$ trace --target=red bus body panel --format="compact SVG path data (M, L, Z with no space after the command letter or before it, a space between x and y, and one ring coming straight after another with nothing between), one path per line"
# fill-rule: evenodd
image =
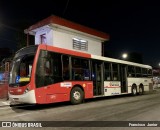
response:
M9 87L9 93L13 95L22 95L24 93L26 86L22 86L24 87Z
M90 81L65 81L67 82L63 82L51 85L45 86L46 87L37 88L35 91L37 104L44 104L57 102L70 101L70 93L72 89L73 86L82 86L83 88L84 93L85 93L84 97L85 99L90 98L94 97L93 96L93 83Z
M36 68L40 50L45 50L59 53L64 54L73 55L71 56L76 56L84 58L91 58L91 55L89 54L79 52L65 49L60 48L42 44L40 45L39 45L35 56L32 68L31 78L30 79L30 83L25 86L17 87L9 87L9 93L12 95L20 95L24 94L25 91L28 87L30 91L31 90L35 90L35 96L37 105L38 104L45 104L57 102L70 101L70 93L73 87L75 86L79 86L83 89L84 93L84 99L91 98L93 98L93 82L91 81L65 81L58 83L46 86L40 87L41 88L36 88L35 81Z

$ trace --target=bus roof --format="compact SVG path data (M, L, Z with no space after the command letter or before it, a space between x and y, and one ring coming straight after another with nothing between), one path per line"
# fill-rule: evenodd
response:
M52 50L59 53L67 54L80 57L95 59L105 61L117 63L130 65L135 66L146 68L152 69L152 67L148 65L138 63L127 61L117 59L113 58L106 57L95 55L90 54L82 52L72 50L56 47L55 47L47 45L47 49L50 50ZM46 49L46 44L45 47L42 43L41 46L44 46Z
M135 66L146 68L152 69L152 67L148 65L138 63L127 61L117 59L106 57L94 55L91 55L91 58L94 59L106 61L111 62L117 63L130 65Z
M106 57L95 55L90 54L82 52L71 50L57 47L51 46L44 44L39 44L38 47L42 49L46 49L46 47L48 51L52 51L63 54L67 54L69 55L85 58L86 58L90 59L88 58L100 60L108 62L118 63L123 64L135 66L141 67L145 68L152 69L152 67L148 65L138 63L127 61L117 59L113 58ZM37 45L33 45L29 47L26 47L20 50L26 49L25 48L28 50L30 48L36 48Z

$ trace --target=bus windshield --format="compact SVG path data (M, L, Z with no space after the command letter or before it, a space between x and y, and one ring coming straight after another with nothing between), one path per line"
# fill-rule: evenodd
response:
M29 83L30 81L30 79L32 68L35 55L36 50L35 52L34 50L34 53L30 51L31 52L27 52L29 53L27 54L26 49L27 49L28 51L28 48L27 48L18 52L14 58L12 62L12 68L10 73L9 84L10 87L13 87L18 85L19 86L23 86ZM32 49L31 47L30 50Z
M14 85L19 84L21 86L28 84L30 80L30 78L32 67L33 62L34 58L34 55L28 55L21 57L17 58L13 61L12 70L11 70L9 83L11 86Z

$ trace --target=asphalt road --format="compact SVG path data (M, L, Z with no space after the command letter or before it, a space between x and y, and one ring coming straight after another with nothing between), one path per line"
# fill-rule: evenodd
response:
M72 105L68 102L64 103L59 103L47 105L29 106L21 106L9 107L11 106L0 107L0 121L38 121L53 121L47 123L52 126L54 126L51 128L44 127L40 129L108 129L137 129L151 129L151 127L125 127L123 126L123 122L119 121L125 121L124 125L131 123L135 123L131 121L138 121L134 124L140 123L138 124L144 123L140 121L145 121L149 122L151 121L155 122L156 121L160 121L160 93L160 89L156 90L158 91L140 96L133 96L129 95L110 97L101 98L89 100L85 101L85 103L77 105ZM102 127L101 124L104 123L110 123L110 127ZM160 127L152 127L153 128L158 130ZM60 125L65 127L55 127ZM98 122L101 125L98 128ZM122 122L122 127L119 126ZM105 122L107 121L114 121L112 122ZM66 121L72 121L67 123ZM75 127L69 127L70 125ZM119 123L117 126L116 123ZM160 126L160 122L158 125ZM80 127L75 126L77 125ZM19 129L21 128L16 128Z

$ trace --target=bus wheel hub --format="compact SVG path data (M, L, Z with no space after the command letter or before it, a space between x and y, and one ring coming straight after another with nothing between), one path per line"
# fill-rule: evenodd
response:
M75 100L79 100L81 96L79 92L77 91L76 90L73 94L73 96Z

